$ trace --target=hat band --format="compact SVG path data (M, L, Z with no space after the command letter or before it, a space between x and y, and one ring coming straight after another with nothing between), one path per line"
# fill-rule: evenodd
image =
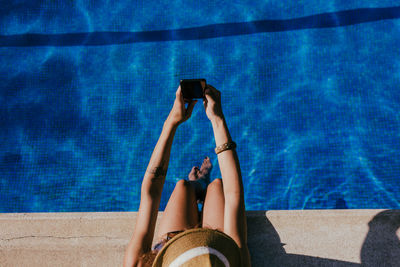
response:
M215 255L219 260L223 262L226 267L230 267L230 265L228 259L219 251L215 249L210 247L203 246L201 247L197 247L189 250L178 256L174 261L170 263L169 267L178 267L190 260L198 256L209 254Z

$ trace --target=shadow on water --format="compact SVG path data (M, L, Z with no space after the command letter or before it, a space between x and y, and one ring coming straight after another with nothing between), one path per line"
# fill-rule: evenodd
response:
M214 24L198 27L168 30L151 31L131 32L90 32L76 33L54 34L39 34L33 33L10 35L0 35L0 47L18 47L41 46L93 46L123 44L142 42L154 42L207 39L221 37L242 35L269 32L277 32L306 29L338 27L383 20L400 18L400 6L380 8L364 8L334 12L324 13L291 19L277 20L262 20L246 22Z
M361 253L361 264L332 259L328 259L304 255L286 253L284 248L285 244L281 243L278 233L265 215L265 211L253 212L248 218L248 225L257 227L248 227L249 248L253 266L277 267L282 266L294 267L301 266L318 266L351 267L360 266L364 267L381 266L399 266L400 260L400 241L395 233L400 227L400 210L387 210L376 215L369 223L369 231L362 246Z

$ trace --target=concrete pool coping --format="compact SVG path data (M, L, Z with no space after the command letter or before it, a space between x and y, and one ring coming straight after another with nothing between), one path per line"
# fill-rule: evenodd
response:
M253 266L362 266L395 266L400 263L400 210L272 210L268 211L247 211L248 231L248 243L252 259ZM94 212L82 213L0 213L0 266L121 266L125 247L131 237L136 219L137 212ZM163 215L160 211L159 218Z

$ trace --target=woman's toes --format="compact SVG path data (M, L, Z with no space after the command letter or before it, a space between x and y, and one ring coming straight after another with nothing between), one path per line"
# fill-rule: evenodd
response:
M205 159L204 159L201 167L200 170L203 173L209 173L209 172L212 168L212 164L209 157L205 157Z
M198 174L199 170L197 166L193 166L189 174L188 175L189 180L196 180L198 178Z

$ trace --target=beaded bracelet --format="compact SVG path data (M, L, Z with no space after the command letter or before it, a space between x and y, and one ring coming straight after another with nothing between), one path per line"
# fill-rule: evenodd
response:
M231 142L225 143L216 147L215 149L215 153L218 154L224 151L234 149L236 148L236 143L232 141Z

